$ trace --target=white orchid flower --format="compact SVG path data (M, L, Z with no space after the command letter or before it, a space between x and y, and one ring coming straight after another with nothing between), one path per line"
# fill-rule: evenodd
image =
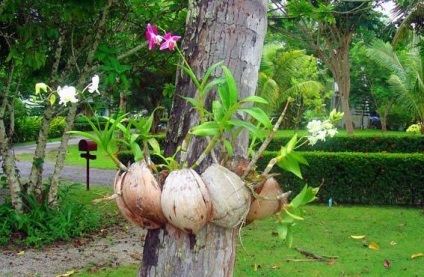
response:
M88 87L87 88L90 93L96 92L96 93L100 94L99 89L98 91L99 82L100 80L98 75L97 74L92 77L92 83L88 85Z
M310 121L307 125L307 128L310 133L313 134L317 133L318 132L322 129L322 124L321 120L314 120Z
M65 86L62 88L59 86L57 90L58 95L60 99L59 104L66 106L67 102L76 103L78 102L78 99L76 97L77 91L76 93L76 88L72 86Z

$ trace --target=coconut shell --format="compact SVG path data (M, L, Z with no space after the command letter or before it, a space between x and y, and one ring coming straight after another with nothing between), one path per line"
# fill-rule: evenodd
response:
M215 224L227 228L233 228L240 224L244 220L246 215L248 212L251 201L251 196L250 192L240 177L228 169L218 164L211 164L201 176L205 183L211 197L213 209L212 210L212 217L211 221Z
M163 188L161 199L161 204L163 212L168 221L174 226L186 232L196 234L209 220L211 212L211 204L209 194L204 183L198 174L193 169L180 169L182 170L172 171L166 179Z
M130 222L140 226L144 224L143 219L136 215L128 209L127 205L125 203L122 198L122 181L124 178L126 173L125 172L121 174L118 171L115 176L114 185L114 192L118 195L115 199L115 201L120 212L124 217L124 218Z
M280 211L285 201L286 200L269 200L257 198L251 202L249 213L246 217L247 224L255 220L260 220L268 217ZM275 197L280 195L283 193L277 181L274 178L270 178L264 182L261 187L257 188L257 192L260 196Z
M144 162L137 162L132 164L126 173L125 177L122 181L122 198L129 210L142 220L143 224L139 224L141 228L150 229L155 229L161 227L167 222L165 217L162 212L160 204L161 192L160 186L146 163Z

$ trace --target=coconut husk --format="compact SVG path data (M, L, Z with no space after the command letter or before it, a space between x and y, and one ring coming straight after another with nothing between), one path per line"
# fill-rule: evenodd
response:
M281 210L286 201L285 199L275 199L283 193L281 188L277 181L273 178L270 178L264 182L256 191L259 195L270 199L262 199L259 197L253 200L250 206L249 212L246 217L246 222L247 224L255 220L260 220L268 217L275 214Z
M212 210L212 217L211 221L215 224L227 228L233 228L240 224L244 220L249 208L251 201L251 196L250 192L240 177L228 169L218 164L211 164L201 176L205 183L211 197L213 209Z
M125 172L121 174L121 172L117 172L115 176L114 185L114 190L117 195L118 195L115 199L118 209L125 219L132 223L133 223L139 226L144 226L145 224L143 218L139 217L129 210L122 198L122 181L125 177Z
M164 183L161 199L161 204L163 212L168 221L174 226L186 232L195 234L209 221L211 213L211 204L209 194L204 183L198 174L193 169L183 169L170 172Z
M124 178L121 183L122 199L130 211L134 214L139 217L142 222L139 226L146 229L155 229L161 227L167 222L165 217L162 212L160 202L161 190L159 185L153 174L147 164L143 161L134 163L131 165L126 173Z

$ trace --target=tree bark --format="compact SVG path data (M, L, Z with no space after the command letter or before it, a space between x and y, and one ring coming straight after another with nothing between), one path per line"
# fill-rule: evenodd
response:
M189 2L189 12L187 17L185 37L182 44L182 49L187 61L197 76L202 77L209 66L221 60L232 72L238 85L240 99L254 94L257 84L258 72L267 25L266 16L268 0L197 0ZM233 276L238 229L227 229L210 224L203 228L196 236L177 230L169 224L164 229L150 230L147 235L144 250L143 260L139 272L139 276L158 276L162 277L177 276ZM188 130L200 120L190 105L181 96L193 97L197 92L187 75L180 70L177 75L176 91L169 121L169 127L166 139L165 155L172 155L181 144ZM190 165L204 149L203 141L194 139L188 149L188 161ZM235 153L240 156L245 156L248 144L248 133L241 133L237 139ZM200 172L211 162L207 159L198 170ZM210 103L214 96L210 96L207 102Z

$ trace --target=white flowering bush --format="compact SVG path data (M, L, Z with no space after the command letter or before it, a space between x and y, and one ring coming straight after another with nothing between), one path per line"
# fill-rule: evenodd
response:
M421 132L422 125L420 124L413 124L409 126L406 131L407 133L416 134L420 134Z

